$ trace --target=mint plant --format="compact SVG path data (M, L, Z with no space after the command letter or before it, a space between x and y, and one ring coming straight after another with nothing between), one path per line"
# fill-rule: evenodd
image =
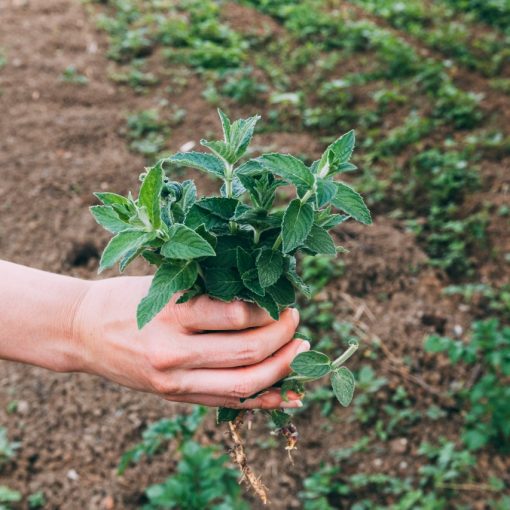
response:
M141 329L158 314L176 293L182 292L176 303L183 303L201 294L225 301L237 299L255 303L266 310L274 319L278 319L281 311L296 302L296 291L310 297L310 290L299 275L297 257L299 253L333 255L345 249L336 246L328 230L351 218L365 224L371 224L371 216L361 196L348 185L336 179L337 175L357 169L350 161L355 141L354 131L350 131L328 146L320 159L308 166L290 154L270 153L239 163L247 152L259 115L233 122L219 109L224 139L200 142L211 152L182 152L163 159L139 176L142 182L137 200L130 194L126 197L111 193L95 193L103 205L90 207L97 222L115 235L102 253L99 271L118 263L121 271L139 255L157 267L149 292L138 305L137 326ZM353 398L354 377L344 364L358 346L354 344L335 360L320 352L310 351L298 355L291 365L293 373L279 383L284 399L289 389L302 394L306 383L329 375L333 391L341 404L347 406ZM193 180L171 181L165 173L173 166L191 167L216 178L222 183L218 196L199 197ZM273 410L271 417L288 441L288 448L294 447L297 436L288 414ZM229 421L234 428L242 422L243 413L239 410L222 408L218 412L218 422ZM287 185L295 188L295 197L284 205L275 205L277 188Z

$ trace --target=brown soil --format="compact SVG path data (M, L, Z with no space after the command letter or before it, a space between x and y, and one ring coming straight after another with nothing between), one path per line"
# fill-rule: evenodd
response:
M160 86L154 94L140 97L127 87L112 84L107 77L110 64L104 57L107 44L79 3L57 0L11 0L1 7L0 48L4 49L9 62L0 72L0 161L2 176L0 187L0 258L82 278L96 278L97 260L108 237L94 222L87 209L97 188L125 192L134 185L145 161L129 151L124 135L126 113L155 105L162 97L186 109L188 115L169 138L168 149L174 150L205 132L218 130L215 113L200 97L201 84L191 76L187 86L169 96ZM143 488L163 480L174 468L177 460L171 449L126 471L121 478L115 473L120 454L137 441L146 424L188 408L123 389L98 378L78 374L58 375L36 368L4 362L0 364L0 424L7 427L10 438L22 442L18 455L0 474L0 483L28 494L43 489L50 509L136 509L143 504ZM367 341L366 354L353 361L353 368L368 362L371 348L381 351L379 373L388 378L390 390L404 384L417 410L424 412L431 403L445 404L438 392L451 380L447 365L423 354L423 335L434 332L452 335L455 326L468 327L474 312L441 295L444 277L427 267L424 253L398 223L377 218L372 228L347 225L338 236L347 248L345 276L315 299L332 302L338 320L352 321ZM296 467L289 465L281 448L263 449L256 445L269 436L262 420L246 438L254 468L265 478L275 510L301 507L296 493L302 488L303 475L317 469L329 450L349 445L368 431L349 419L351 410L337 409L334 413L331 432L318 432L319 412L314 408L296 419L303 439L295 458ZM361 455L359 466L345 465L345 472L379 472L401 476L415 472L418 466L417 449L422 440L456 436L462 418L451 412L447 419L434 423L424 416L406 435L403 449L400 436ZM273 133L260 136L256 143L283 151L316 154L321 145L311 136ZM510 483L508 459L494 452L482 455L478 467L481 480L493 474ZM503 197L509 191L501 167L493 169L492 185L483 198ZM74 65L90 79L87 86L65 83L58 78L68 65ZM203 442L229 443L222 431L216 428L210 415L199 438ZM461 499L481 509L487 495L474 492ZM275 23L254 14L252 29L258 33ZM500 239L508 237L503 220L494 223L492 234ZM149 272L145 266L136 263L129 271L132 275ZM501 281L501 272L486 271L486 280ZM406 356L413 361L405 371L398 360ZM8 415L6 406L17 400L17 411ZM371 341L379 341L384 348L369 347ZM236 23L237 11L231 11L231 22ZM389 395L382 391L379 400Z

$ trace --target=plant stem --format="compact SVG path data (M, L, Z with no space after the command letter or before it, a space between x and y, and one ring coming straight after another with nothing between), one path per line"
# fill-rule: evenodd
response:
M274 243L272 247L273 250L277 250L280 246L282 242L282 234L280 233Z
M300 199L301 203L301 204L305 204L312 195L314 194L315 190L315 184L313 188L308 190L302 198Z
M254 230L254 244L258 244L260 240L260 238L261 232L259 230L255 229Z
M347 361L347 360L355 353L359 346L356 342L355 344L351 344L347 350L341 355L336 359L333 361L332 366L333 368L337 368L339 367Z

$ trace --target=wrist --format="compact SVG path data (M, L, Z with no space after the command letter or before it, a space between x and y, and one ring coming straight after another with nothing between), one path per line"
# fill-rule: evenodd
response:
M78 285L72 299L70 307L68 320L64 322L63 336L68 347L64 356L66 367L61 371L68 372L83 372L87 370L85 342L84 325L88 321L83 317L86 315L85 310L87 307L88 297L97 282L83 280L79 280L80 285Z

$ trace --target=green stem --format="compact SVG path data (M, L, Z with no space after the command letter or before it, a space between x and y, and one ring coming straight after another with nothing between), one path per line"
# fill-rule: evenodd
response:
M254 230L254 244L258 244L260 240L260 238L261 232L259 230L255 229Z
M333 368L337 368L344 364L354 353L358 348L359 347L358 343L352 343L346 351L335 360L333 361L332 366Z
M273 250L277 250L280 246L282 242L282 234L280 233L274 243L272 248Z

